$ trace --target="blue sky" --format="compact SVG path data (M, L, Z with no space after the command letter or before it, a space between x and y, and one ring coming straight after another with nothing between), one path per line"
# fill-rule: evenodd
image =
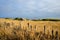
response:
M12 18L16 17L29 18L34 18L32 19L37 18L60 18L60 0L0 0L0 17L14 17Z

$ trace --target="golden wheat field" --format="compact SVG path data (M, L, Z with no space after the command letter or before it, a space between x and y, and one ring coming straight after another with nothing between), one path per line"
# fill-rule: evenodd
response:
M58 40L60 40L59 38L60 38L60 21L31 21L31 20L24 20L24 21L12 20L12 19L3 19L3 18L0 18L0 40L52 40L52 38L51 39L49 35L52 35L52 29L54 32L53 34L54 34L54 40L55 40L55 32L58 31ZM41 38L40 36L41 36L41 34L43 34L45 32L47 38L44 38L42 37L42 39ZM45 27L45 31L44 31L44 27ZM28 34L30 34L29 36ZM37 33L35 34L35 33ZM37 35L36 35L37 34ZM28 35L28 36L27 35ZM47 36L48 36L48 37Z

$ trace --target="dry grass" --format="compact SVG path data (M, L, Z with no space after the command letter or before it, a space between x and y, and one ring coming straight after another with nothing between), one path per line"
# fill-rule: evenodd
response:
M60 35L60 21L55 22L55 21L31 21L31 20L25 20L25 21L17 21L17 20L12 20L12 19L2 19L2 18L0 18L0 38L1 40L11 40L12 39L12 40L28 40L25 38L25 36L28 37L28 39L30 39L30 40L34 40L35 37L35 40L39 40L39 36L36 36L36 34L38 35L39 34L39 35L44 33L44 25L46 27L46 31L45 32L47 34L49 35L49 34L52 35L51 33L52 29L54 30L54 35L55 35L56 29L58 31L58 35ZM29 22L29 25L28 25ZM35 33L37 33L35 34ZM24 35L26 35L24 36ZM8 38L8 39L7 39ZM41 40L41 39L40 40Z

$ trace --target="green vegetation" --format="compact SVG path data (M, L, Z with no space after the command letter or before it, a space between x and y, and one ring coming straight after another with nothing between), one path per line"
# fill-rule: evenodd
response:
M34 19L31 21L60 21L60 19Z
M4 18L7 19L12 19L10 18Z
M14 18L14 20L21 20L22 22L23 18Z
M60 21L60 19L32 19L32 21ZM19 20L23 21L24 19L22 18L17 18L19 17L13 19L15 20ZM10 18L4 18L7 19L12 19ZM28 19L26 19L26 20L30 20Z
M37 19L32 19L32 21L41 21L43 20Z
M60 19L42 19L42 21L60 21Z

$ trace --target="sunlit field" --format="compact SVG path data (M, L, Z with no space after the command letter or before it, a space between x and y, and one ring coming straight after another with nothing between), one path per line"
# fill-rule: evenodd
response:
M0 40L60 40L60 21L38 21L26 20L20 21L20 20L6 19L0 18Z

